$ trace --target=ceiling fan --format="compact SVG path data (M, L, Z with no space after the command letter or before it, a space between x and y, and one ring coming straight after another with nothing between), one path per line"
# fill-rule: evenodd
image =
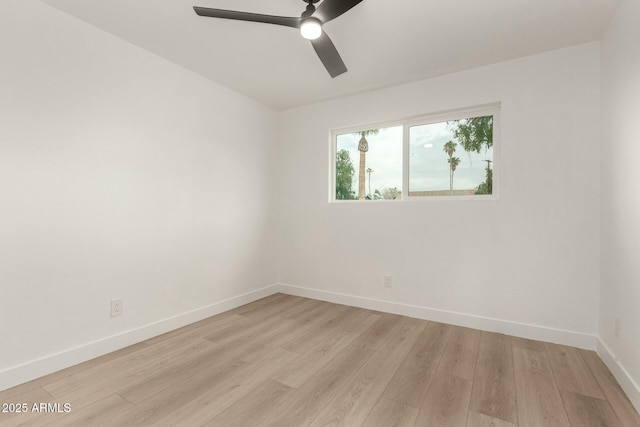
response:
M318 56L332 78L348 71L332 41L322 29L322 25L340 16L361 2L363 0L325 0L316 8L314 4L321 0L302 0L308 5L300 17L287 17L267 15L239 11L225 10L194 6L195 12L200 16L265 23L286 26L299 29L302 36L310 41Z

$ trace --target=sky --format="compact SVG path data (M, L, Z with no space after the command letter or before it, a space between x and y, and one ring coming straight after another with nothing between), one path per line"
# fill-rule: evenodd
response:
M456 141L447 122L430 124L409 127L409 191L449 190L449 170L448 155L443 151L444 144L450 140ZM366 168L371 168L371 191L393 188L402 189L402 144L403 130L402 126L382 128L378 134L367 136L369 150L366 154ZM461 160L454 174L454 189L473 189L485 180L486 160L493 160L493 148L486 151L467 153L459 146L453 156ZM357 148L360 137L358 134L347 133L336 135L337 150L346 149L349 153L355 170L353 188L356 193L358 188L359 152ZM369 174L366 178L366 192L369 193Z

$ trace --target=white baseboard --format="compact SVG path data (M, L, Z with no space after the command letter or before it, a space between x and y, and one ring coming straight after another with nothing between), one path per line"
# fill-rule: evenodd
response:
M137 328L91 342L15 366L0 371L0 391L32 380L120 349L218 314L278 292L278 285L272 285L221 301Z
M636 410L640 413L640 387L633 379L625 368L620 362L618 358L614 355L608 346L600 339L598 339L597 348L597 353L611 372L620 385L623 390L629 398Z
M380 311L461 326L542 341L561 344L591 350L596 350L597 336L583 333L528 324L438 309L368 298L296 286L281 283L276 286L278 292L352 306Z

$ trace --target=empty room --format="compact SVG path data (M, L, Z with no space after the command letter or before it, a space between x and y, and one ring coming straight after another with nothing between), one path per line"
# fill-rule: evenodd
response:
M279 426L640 427L640 47L640 3L636 0L511 1L251 0L134 1L59 0L0 0L0 426Z

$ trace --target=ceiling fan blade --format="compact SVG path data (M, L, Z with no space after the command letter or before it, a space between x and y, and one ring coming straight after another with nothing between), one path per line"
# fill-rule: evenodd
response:
M320 37L311 41L312 45L321 61L331 76L333 78L347 71L347 69L332 41L323 30Z
M204 7L194 6L194 10L199 16L246 21L265 23L286 26L296 28L300 27L301 18L297 17L287 17L267 15L246 12L208 8Z
M361 2L363 0L323 0L316 10L313 16L319 19L323 23L327 22L338 17L351 9Z

